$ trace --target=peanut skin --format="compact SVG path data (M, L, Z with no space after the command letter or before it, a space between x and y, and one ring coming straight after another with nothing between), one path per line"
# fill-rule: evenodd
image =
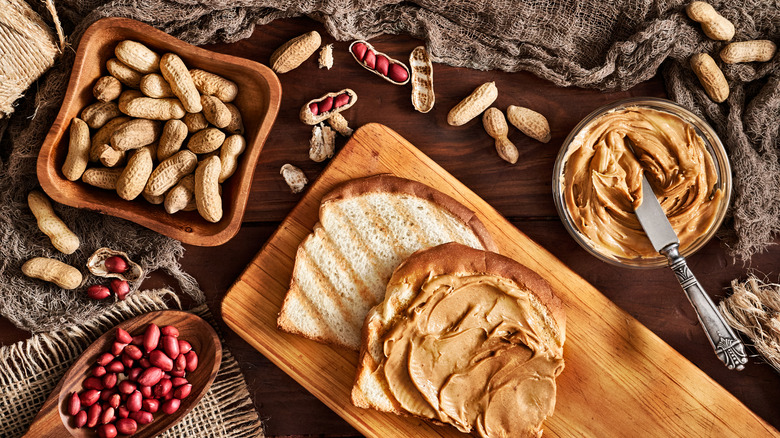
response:
M131 68L116 58L112 58L107 61L106 66L109 73L123 84L131 88L139 88L141 80L143 75L137 71Z
M496 99L499 94L494 82L488 82L476 88L473 92L449 111L447 120L449 125L454 126L460 126L468 122L486 110Z
M701 23L702 29L707 36L714 40L720 40L727 41L732 39L735 33L735 27L730 21L718 13L712 6L705 2L701 1L695 1L686 6L686 13L694 21Z
M192 69L190 73L197 89L201 94L214 96L225 103L232 102L238 94L238 86L233 82L218 75L198 69Z
M41 257L36 257L24 263L22 267L22 272L27 276L31 278L35 278L54 283L63 288L68 290L78 288L83 279L81 272L77 269L58 260Z
M496 108L492 107L486 110L483 115L483 124L486 131L491 137L495 139L495 147L500 157L513 165L517 162L519 155L517 148L508 138L508 126L503 113Z
M130 158L127 165L120 176L117 181L117 192L120 197L126 200L132 200L142 193L153 170L152 148L148 146L144 146L136 151Z
M169 84L175 96L178 97L186 111L192 113L196 113L202 111L202 106L200 100L200 95L186 66L182 60L178 55L171 53L167 53L162 56L159 66L163 76Z
M775 43L769 40L753 40L751 41L734 42L729 44L721 50L720 57L722 61L729 64L749 62L766 62L771 60L774 56L776 51L776 47Z
M221 169L219 177L219 182L222 183L233 175L237 168L237 160L239 155L243 153L246 147L246 142L243 136L239 135L233 135L225 139L225 140L220 148Z
M156 73L152 73L142 77L140 84L140 90L147 96L153 98L165 98L174 97L174 94L168 82L164 79L162 75Z
M525 134L543 143L549 142L551 138L550 128L547 119L541 114L528 108L518 106L510 105L507 110L507 115L510 123L516 127Z
M62 168L63 173L66 178L71 181L75 181L79 179L85 170L89 159L91 145L90 144L89 129L86 123L82 120L78 118L73 118L71 123L69 144L67 156Z
M122 88L121 84L118 79L112 76L103 76L97 80L93 88L93 95L98 101L105 102L116 100L119 96L121 94Z
M230 124L232 117L230 112L224 103L216 97L207 95L201 95L201 102L203 109L203 113L207 121L218 128L224 128Z
M719 103L725 101L728 97L730 92L729 87L724 75L711 56L704 53L692 55L690 62L691 67L709 96L714 102Z
M318 32L313 31L294 38L278 48L272 54L270 60L270 67L277 73L282 74L290 71L298 67L316 51L320 47L321 41L321 37Z
M210 222L215 223L221 219L223 214L222 201L219 191L219 176L221 169L221 162L219 156L212 156L200 162L196 170L195 177L195 198L198 211L203 218Z
M194 192L195 182L195 176L191 174L182 178L165 196L164 207L167 213L172 214L182 210L186 210L188 205L195 203L195 196Z
M116 190L117 182L124 169L125 168L90 168L86 170L82 176L82 181L90 185L107 190Z
M34 190L28 194L28 204L30 209L36 218L39 229L50 238L53 246L58 250L65 254L71 254L75 252L80 245L80 240L55 213L47 196L42 191Z
M159 70L160 56L156 53L144 45L135 41L126 40L117 44L115 51L115 55L118 59L131 68L139 72L146 74L152 73Z
M186 149L178 152L169 158L160 163L154 170L150 176L144 192L151 196L161 196L169 189L175 185L182 177L193 172L197 164L197 156L192 152Z
M217 128L207 128L197 132L191 136L187 144L187 148L198 154L205 154L216 150L221 146L225 139L225 134Z
M164 125L157 149L157 158L159 162L163 161L179 151L184 141L188 134L188 130L186 125L183 121L174 119L175 120L170 120Z

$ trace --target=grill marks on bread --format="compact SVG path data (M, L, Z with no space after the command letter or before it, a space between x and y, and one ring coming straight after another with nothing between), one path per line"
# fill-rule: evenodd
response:
M483 226L470 211L451 198L420 183L384 175L349 182L325 197L320 209L320 221L298 249L291 285L280 313L278 324L281 329L323 342L347 347L356 350L360 347L360 333L364 318L371 308L384 298L387 283L396 267L415 251L443 243L454 241L476 248L495 248Z

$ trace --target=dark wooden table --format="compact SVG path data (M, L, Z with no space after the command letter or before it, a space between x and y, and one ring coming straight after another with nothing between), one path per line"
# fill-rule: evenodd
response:
M563 140L578 121L597 107L619 99L636 96L666 97L662 81L658 76L627 91L608 93L572 88L559 88L530 74L471 70L434 64L436 105L428 115L414 111L410 102L410 88L393 85L362 69L347 52L348 42L335 42L321 25L309 19L291 19L258 27L251 38L234 43L208 46L212 50L252 59L267 64L273 50L294 36L315 29L321 33L324 44L334 43L335 66L330 71L317 69L316 54L297 69L280 76L284 93L279 116L260 158L242 228L236 237L222 246L209 248L188 246L181 265L198 280L214 313L219 315L222 296L301 197L291 194L279 174L281 165L288 162L302 168L310 180L314 180L328 163L314 163L308 159L308 145L311 129L298 120L298 110L306 102L325 93L348 87L356 91L360 101L344 114L353 128L371 122L383 123L401 134L498 210L518 228L549 251L701 369L773 426L780 429L780 376L755 356L743 372L729 371L717 359L671 271L664 269L638 270L615 267L597 260L578 246L563 227L556 212L551 193L551 177L554 160ZM257 409L266 421L268 436L356 436L356 431L222 323L227 346L239 362ZM511 127L509 137L521 151L518 163L512 166L499 158L479 119L457 128L446 125L447 111L474 89L485 81L495 81L500 93L494 105L502 110L512 104L530 107L546 115L551 125L552 139L548 144L538 143ZM750 268L777 280L780 273L780 246L754 257L749 265L733 261L719 242L714 240L689 260L690 267L716 302L725 295L732 279L745 278ZM422 42L405 36L382 36L371 40L377 49L408 63L408 53ZM0 342L4 345L29 337L4 319L0 320ZM170 284L162 274L155 274L144 285L154 287Z

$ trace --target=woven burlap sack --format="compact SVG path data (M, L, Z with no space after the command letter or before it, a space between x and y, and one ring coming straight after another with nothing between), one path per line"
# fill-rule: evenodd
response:
M23 0L0 0L0 53L3 57L0 61L0 120L14 112L13 104L28 88L37 79L52 66L59 51L55 39L54 33L37 13Z

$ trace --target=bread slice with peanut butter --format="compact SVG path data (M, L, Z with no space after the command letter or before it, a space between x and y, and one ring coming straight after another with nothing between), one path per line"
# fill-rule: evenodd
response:
M389 282L384 300L368 313L362 331L363 340L356 378L351 395L356 406L428 419L436 423L450 424L465 432L475 432L483 437L537 437L541 435L543 421L553 413L557 389L556 378L563 369L563 346L565 338L565 316L562 303L554 294L548 283L533 271L513 260L495 253L473 249L456 243L449 243L414 253L395 270Z
M360 349L360 332L367 312L383 299L388 281L394 269L414 251L449 242L458 242L475 248L495 250L495 244L484 226L472 211L449 196L421 183L389 175L379 175L348 181L327 194L321 202L318 223L297 249L290 287L285 297L277 322L280 329L322 342L356 350Z

